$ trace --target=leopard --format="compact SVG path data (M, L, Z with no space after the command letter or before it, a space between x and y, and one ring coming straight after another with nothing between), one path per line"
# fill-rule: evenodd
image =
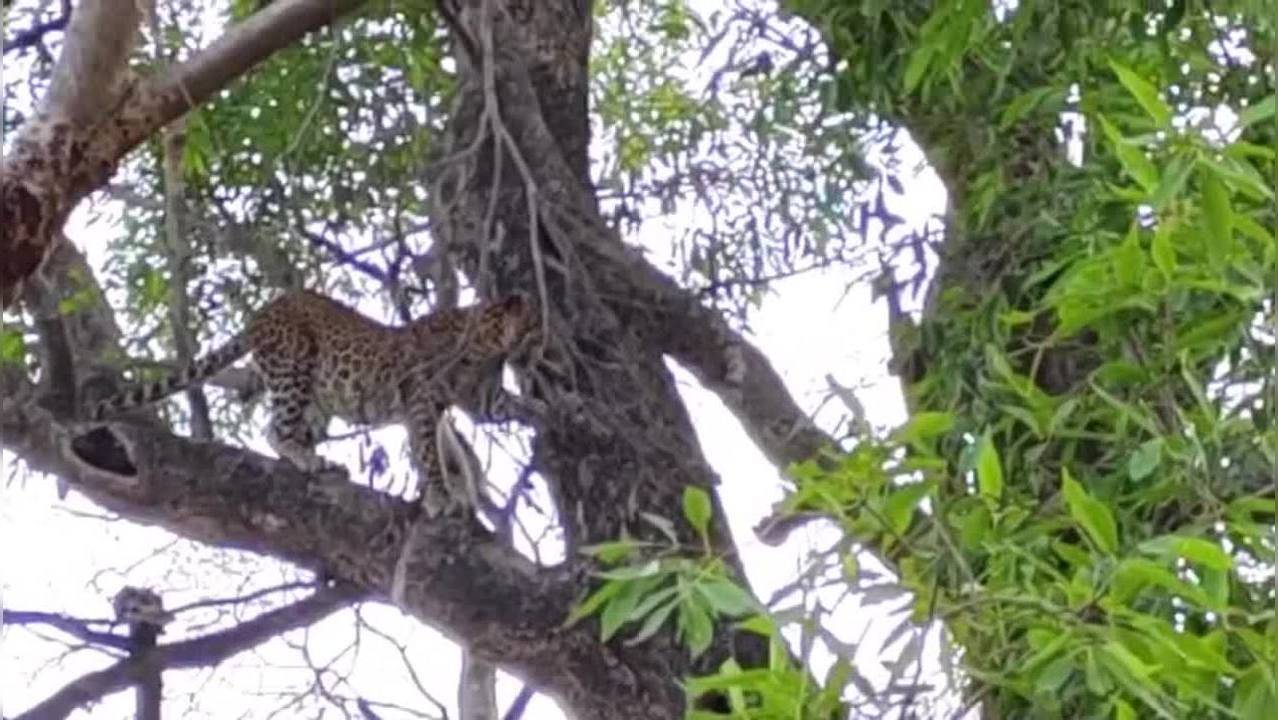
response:
M332 417L361 426L405 425L422 508L433 517L465 503L441 484L444 472L436 430L449 407L457 406L490 422L512 420L517 405L501 386L502 365L531 343L539 323L532 299L518 292L469 306L434 310L403 325L392 326L377 321L332 298L310 290L294 290L277 297L252 315L244 329L200 358L154 382L137 385L97 402L89 413L92 421L102 421L157 402L208 380L249 354L252 369L266 389L270 417L266 434L269 446L285 461L308 474L343 474L345 469L321 457L314 449L324 438Z

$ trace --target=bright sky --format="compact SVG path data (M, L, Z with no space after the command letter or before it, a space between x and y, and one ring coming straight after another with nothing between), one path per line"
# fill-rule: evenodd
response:
M73 494L65 501L57 499L52 479L30 476L9 456L0 458L0 548L36 548L40 551L0 553L0 599L8 608L50 610L88 618L108 617L112 595L125 584L152 586L161 591L169 608L212 597L228 597L297 577L276 563L238 553L210 550L156 530L122 522L108 522L100 510ZM905 416L897 383L886 374L886 312L882 304L870 305L868 286L847 287L847 272L816 271L780 282L753 319L754 341L768 355L803 408L813 412L827 398L826 374L855 389L872 423L881 428L900 422ZM690 408L703 449L724 483L719 489L755 592L764 599L793 579L806 551L830 546L836 536L830 529L807 528L778 549L760 544L749 530L783 494L778 475L715 396L699 388L689 374L676 368L682 394ZM194 705L209 717L232 717L280 704L307 679L294 646L304 644L315 661L340 653L352 638L353 614L345 610L307 632L294 632L212 670L165 674L166 694L177 707L185 707L187 693L195 693ZM109 664L103 655L82 651L62 657L63 645L35 638L28 630L10 629L0 637L0 713L13 714L42 699L79 674ZM404 643L425 688L454 712L459 653L436 632L388 607L368 604L361 611L366 622ZM337 665L351 668L350 683L368 698L426 710L393 646L365 632L359 661L344 656ZM863 608L846 599L826 623L842 641L861 644L856 656L859 671L879 683L887 679L879 659L895 658L902 641L885 650L879 647L900 619L886 617L891 604ZM942 208L944 195L935 177L928 173L909 183L907 201L894 209L916 227ZM685 209L664 221L650 223L642 240L658 259L667 257L671 230L698 221L694 211ZM101 266L107 226L86 227L84 212L76 213L67 234ZM125 692L98 706L89 717L130 717L133 697ZM352 463L358 452L358 438L324 445L325 455ZM552 703L539 697L524 717L539 720L561 717ZM374 434L396 460L402 432L392 427ZM834 400L817 417L821 425L831 431L845 410ZM519 687L508 678L499 684L499 702L504 709ZM938 637L930 632L925 654L932 672ZM315 716L313 707L282 710L283 717ZM824 672L831 658L818 652L812 661L818 673ZM271 455L259 433L249 446ZM820 596L830 606L838 594ZM497 469L493 475L509 477L509 470ZM254 416L259 425L264 413L260 406Z

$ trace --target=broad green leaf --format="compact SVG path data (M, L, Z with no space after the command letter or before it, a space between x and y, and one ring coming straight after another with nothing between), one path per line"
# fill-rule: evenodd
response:
M635 607L631 614L632 618L636 620L648 616L656 607L669 599L675 602L679 600L673 597L680 591L680 587L676 584L671 584L667 586L646 595Z
M1194 324L1184 328L1184 332L1177 335L1175 339L1176 347L1182 351L1187 350L1207 349L1219 344L1227 342L1245 328L1248 321L1248 317L1245 310L1231 308L1220 314L1202 317Z
M916 506L931 490L930 483L918 482L905 485L893 491L883 505L883 511L893 533L901 535L908 529Z
M767 637L771 638L777 636L777 629L773 620L765 614L758 614L735 623L735 627Z
M1170 124L1172 114L1171 110L1161 98L1158 89L1127 66L1115 59L1110 58L1109 64L1116 74L1120 82L1159 126L1166 126Z
M1160 462L1163 444L1162 438L1155 438L1141 444L1129 458L1128 467L1129 477L1136 482L1150 475L1157 467Z
M1245 214L1237 214L1233 218L1235 224L1238 230L1242 233L1266 246L1275 246L1275 239L1268 229Z
M1001 498L1003 487L1003 477L1001 461L997 450L994 446L991 434L987 431L980 441L976 467L979 492L982 497L997 500Z
M1006 130L1020 120L1028 115L1048 98L1054 95L1063 95L1057 87L1046 86L1038 87L1021 94L1008 103L1000 115L999 124L1000 130Z
M1224 607L1228 605L1230 593L1230 574L1223 570L1206 567L1201 571L1202 579L1201 583L1205 593L1216 607Z
M653 635L659 630L679 604L678 599L671 599L654 611L647 614L641 627L635 634L624 641L624 645L636 645L642 643ZM636 613L639 618L643 616Z
M701 655L710 645L713 639L713 622L711 616L698 602L685 602L680 604L678 618L684 641L689 649L691 657L695 658Z
M1125 604L1144 588L1153 585L1203 607L1213 608L1210 599L1201 589L1182 580L1164 566L1147 559L1136 557L1128 557L1119 563L1114 573L1111 585L1111 595L1114 601Z
M1244 109L1238 114L1239 129L1245 129L1257 123L1271 119L1278 111L1278 94L1268 96L1268 97Z
M1117 281L1123 286L1134 287L1139 285L1144 270L1144 253L1140 245L1138 229L1134 226L1121 244L1111 250L1111 259Z
M20 331L9 328L0 328L0 364L17 364L22 360L26 352L25 339Z
M1069 677L1077 670L1075 662L1071 654L1058 657L1043 667L1034 680L1034 689L1038 692L1044 694L1051 694L1056 693Z
M1020 662L1020 673L1033 680L1041 670L1063 653L1071 639L1071 635L1062 631L1056 631L1034 654Z
M906 94L912 94L918 87L926 73L935 51L932 45L920 45L912 53L903 77L903 84Z
M1202 538L1178 535L1165 535L1145 541L1140 546L1141 551L1158 555L1180 557L1208 568L1224 571L1232 570L1234 560L1216 543Z
M1143 150L1126 139L1110 121L1102 115L1097 115L1098 119L1105 134L1113 147L1116 154L1125 171L1140 184L1143 190L1148 193L1154 192L1159 183L1159 175L1154 165L1145 155Z
M653 559L641 564L617 568L597 573L598 577L610 580L628 581L653 576L664 572L659 560Z
M606 564L614 564L626 558L637 548L638 544L629 540L622 540L583 546L578 551L584 555L598 557L600 561Z
M1104 644L1104 650L1120 662L1125 669L1133 675L1142 680L1149 678L1158 668L1158 666L1149 664L1143 661L1132 652L1128 647L1116 640L1110 640Z
M622 625L634 619L633 611L645 594L646 590L651 587L651 583L644 580L625 582L622 590L605 605L600 617L601 629L601 642L607 642Z
M1233 710L1241 720L1272 720L1275 707L1278 707L1278 695L1269 676L1270 672L1262 663L1256 663L1237 680L1234 696Z
M1160 211L1171 201L1178 197L1195 165L1195 157L1191 154L1186 152L1176 153L1164 171L1160 182L1151 199L1151 204L1156 211Z
M612 581L604 584L579 605L573 609L564 623L564 627L569 627L595 612L599 607L617 595L626 587L626 583L619 581Z
M1267 182L1250 163L1233 159L1228 157L1214 158L1208 155L1202 155L1199 160L1209 168L1228 186L1256 200L1270 200L1273 196L1273 190L1269 187Z
M1117 682L1124 690L1141 699L1144 704L1154 710L1155 715L1166 720L1178 720L1167 710L1156 682L1149 677L1155 668L1142 662L1120 644L1110 641L1098 649L1097 657L1111 678Z
M697 583L694 588L706 599L710 606L716 613L730 617L737 617L759 609L758 603L747 591L726 579L716 578L705 582Z
M691 486L685 486L682 500L684 516L702 538L707 536L708 527L712 512L712 506L711 499L707 491L699 487Z
M929 439L947 434L953 429L955 421L953 414L944 412L925 412L913 414L906 423L895 432L899 440L907 442Z
M1117 530L1114 518L1108 507L1088 494L1082 486L1070 476L1068 469L1062 467L1062 491L1071 516L1075 520L1097 547L1108 554L1113 554L1117 549L1118 543Z
M1227 250L1232 239L1233 213L1228 192L1219 176L1207 166L1200 166L1204 168L1200 173L1200 181L1202 185L1202 198L1205 221L1210 237L1210 241L1223 251Z

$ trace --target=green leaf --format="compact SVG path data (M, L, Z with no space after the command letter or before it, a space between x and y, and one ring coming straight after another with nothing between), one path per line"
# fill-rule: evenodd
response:
M931 483L921 482L916 482L902 486L891 493L883 505L883 512L893 533L900 536L908 529L916 506L931 490Z
M676 603L678 599L673 597L681 590L677 584L670 584L670 585L649 594L635 607L630 616L636 620L647 616L659 605L669 599Z
M1127 702L1120 698L1114 698L1114 720L1138 720L1138 716L1134 708Z
M1139 286L1145 265L1143 251L1140 245L1138 230L1134 225L1124 241L1116 247L1112 249L1110 255L1116 278L1122 286L1131 287Z
M995 500L1000 499L1003 491L1003 476L1001 462L997 450L994 446L991 434L987 431L980 441L976 467L979 493L983 497Z
M663 569L659 560L654 559L643 563L610 570L597 573L597 576L605 579L625 581L654 576L668 571Z
M1097 547L1108 554L1114 554L1118 545L1117 530L1114 518L1108 507L1088 494L1084 488L1071 477L1067 468L1062 468L1062 491L1071 516Z
M1183 152L1175 155L1164 172L1158 187L1153 194L1151 204L1156 211L1160 211L1171 201L1178 197L1195 165L1195 158L1191 153Z
M651 586L651 582L639 581L625 582L623 589L604 606L600 619L601 627L601 641L606 642L613 636L620 627L634 618L633 611L646 592Z
M1200 173L1200 180L1202 184L1202 199L1206 226L1209 232L1210 240L1222 250L1228 248L1232 238L1233 216L1229 195L1221 178L1208 166L1200 166L1204 168Z
M1234 560L1216 543L1202 538L1179 535L1165 535L1145 541L1139 545L1140 551L1166 557L1181 557L1207 568L1223 571L1232 570Z
M1129 459L1128 466L1129 477L1136 482L1150 475L1157 467L1160 461L1163 444L1163 438L1156 438L1141 444Z
M630 646L640 644L656 633L679 604L678 599L671 599L663 605L647 615L639 630L632 637L625 639L624 644Z
M1155 265L1163 274L1165 278L1170 279L1176 270L1177 262L1174 246L1172 242L1169 223L1162 222L1155 230L1151 245L1151 256Z
M1239 114L1239 129L1245 129L1250 126L1271 119L1278 111L1278 94L1274 94L1242 110Z
M1117 60L1110 58L1109 64L1116 74L1120 82L1159 126L1166 126L1170 124L1172 114L1171 110L1161 98L1157 88L1128 67Z
M0 364L17 364L21 362L26 353L25 339L20 331L9 328L0 328Z
M1140 590L1147 586L1159 587L1171 593L1203 607L1214 608L1210 599L1202 589L1183 581L1165 567L1147 559L1136 557L1128 557L1121 561L1115 569L1110 588L1112 599L1116 602L1124 604L1131 600Z
M758 634L765 637L772 638L777 636L778 632L775 622L769 616L759 613L734 624L737 628Z
M903 77L903 87L907 94L913 93L918 87L926 73L934 53L934 48L930 45L921 45L912 52Z
M1236 227L1241 233L1266 246L1271 246L1275 245L1275 240L1273 235L1263 226L1245 214L1237 214L1233 218Z
M760 609L758 604L750 593L734 583L722 578L716 578L705 582L697 583L694 587L698 593L707 600L712 610L721 615L732 617L738 617Z
M1234 697L1233 711L1244 720L1272 720L1274 707L1278 707L1278 695L1269 676L1269 672L1263 663L1256 663L1243 674L1237 681Z
M618 581L613 581L604 584L573 610L564 622L564 627L570 627L586 617L592 614L601 606L622 591L626 584Z
M1158 173L1154 165L1145 155L1142 149L1125 139L1113 124L1102 115L1097 115L1098 119L1103 130L1111 144L1124 170L1148 193L1154 192L1159 183Z
M1255 200L1270 200L1273 196L1273 190L1269 188L1267 181L1262 177L1250 163L1227 157L1217 159L1207 155L1202 155L1199 160L1218 176L1225 184Z
M1005 107L1000 116L999 123L999 129L1004 132L1019 120L1028 115L1048 98L1054 95L1061 96L1061 92L1057 87L1045 86L1032 89L1012 99Z
M585 555L599 558L601 562L611 565L619 562L629 556L637 547L637 543L629 540L621 540L584 546L579 548L579 552Z
M1183 333L1178 334L1175 339L1175 346L1181 350L1209 349L1219 344L1228 342L1247 327L1248 315L1245 309L1230 308L1222 313L1200 318L1193 324L1185 328Z
M1116 640L1110 640L1103 647L1106 653L1119 662L1124 669L1132 675L1142 680L1148 679L1158 668L1143 661L1124 645Z
M1064 632L1052 632L1051 639L1041 644L1033 655L1023 660L1020 664L1019 672L1032 679L1036 677L1041 670L1063 653L1071 640L1071 636Z
M691 657L695 658L702 654L710 645L713 639L713 621L708 612L698 602L685 602L679 605L678 621L684 640L690 651Z
M899 428L895 434L898 440L905 442L911 442L930 439L947 434L954 428L955 419L952 413L942 412L918 412L911 416L904 426Z
M685 486L682 499L684 516L702 538L707 538L708 526L712 513L712 503L709 495L703 488L692 486Z

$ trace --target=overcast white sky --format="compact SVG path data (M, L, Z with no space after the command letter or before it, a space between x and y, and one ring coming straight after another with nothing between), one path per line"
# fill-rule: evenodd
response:
M103 519L101 511L74 495L59 501L51 479L31 476L10 455L0 458L0 599L10 609L59 611L92 619L109 616L110 598L124 584L151 585L163 592L170 607L201 599L238 595L250 588L274 585L292 574L275 564L241 554L204 549L158 530ZM868 286L847 287L847 272L816 271L779 282L753 320L756 342L771 359L802 406L813 412L826 397L826 373L855 389L875 426L892 426L905 418L896 380L886 375L886 313L882 304L870 305ZM835 535L817 528L798 533L781 549L759 544L749 530L782 494L779 476L714 396L698 387L689 375L677 369L681 392L690 408L704 451L724 482L719 489L754 590L762 599L793 579L807 549L828 547ZM187 692L198 694L198 705L208 717L233 717L283 702L278 693L296 690L306 677L290 644L304 643L315 658L340 651L351 638L353 614L346 610L306 633L295 632L213 670L166 674L166 693L181 708ZM63 647L12 627L0 637L0 712L11 715L40 700L82 672L108 664L104 656L85 651L59 659ZM425 685L436 698L452 707L458 667L456 650L432 630L388 607L365 605L365 619L406 644ZM362 655L352 666L351 684L370 698L424 708L392 647L365 634ZM843 641L863 643L857 655L859 671L874 680L887 677L877 660L895 656L879 646L898 621L885 619L886 605L863 609L845 600L828 624ZM943 193L934 176L928 173L909 183L907 201L895 209L916 227L943 207ZM656 258L669 257L667 244L679 226L697 222L695 212L686 209L663 222L650 223L642 239ZM68 225L68 234L100 267L108 226L86 227L82 211ZM90 717L130 717L133 701L127 692L97 707ZM350 461L357 451L357 439L324 446L325 455ZM552 703L539 698L525 716L539 720L561 717ZM844 409L835 401L817 417L823 427L833 429ZM503 708L519 687L508 680L499 687ZM394 445L403 434L394 427L375 435ZM312 717L316 713L299 708L282 711L282 717ZM249 445L270 455L260 435ZM937 638L931 633L927 655L935 656ZM813 663L823 672L830 659L817 657Z

